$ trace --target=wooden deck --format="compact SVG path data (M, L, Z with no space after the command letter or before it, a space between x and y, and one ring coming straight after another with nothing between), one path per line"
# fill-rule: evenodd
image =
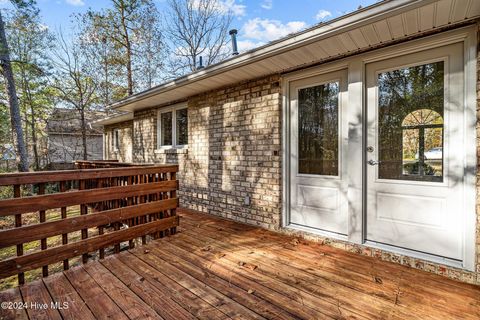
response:
M93 319L97 318L134 319L154 318L161 319L327 319L480 319L480 287L459 283L442 277L368 257L360 256L326 246L276 234L265 230L185 210L178 210L181 217L179 233L173 236L153 241L146 245L65 271L26 285L0 293L0 302L26 302L28 309L18 310L16 314L0 309L0 318L61 319ZM57 308L51 308L51 301L57 302Z

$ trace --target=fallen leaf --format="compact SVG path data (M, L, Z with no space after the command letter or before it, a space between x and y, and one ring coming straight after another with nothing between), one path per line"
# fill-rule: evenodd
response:
M151 250L145 249L144 252L144 254L148 254L150 251Z
M251 289L249 289L248 292L249 294L253 294L255 291Z
M245 263L247 264L244 264L244 267L250 269L250 270L254 270L258 267L257 266L249 263Z
M209 251L212 249L210 248L212 247L208 246L201 249L203 251Z
M380 278L376 276L375 275L374 279L376 283L382 284L383 282L384 281Z
M241 260L238 264L240 265L238 266L243 266L246 264L242 261Z

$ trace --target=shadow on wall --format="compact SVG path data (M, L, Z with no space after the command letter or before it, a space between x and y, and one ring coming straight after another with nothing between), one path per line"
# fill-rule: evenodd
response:
M133 130L133 134L134 144L138 148L137 152L135 152L134 162L148 162L146 156L147 150L145 150L145 144L144 142L146 129L144 123L145 120L142 114L140 117L140 121L138 121L138 120L134 122ZM135 113L134 117L136 120L137 116Z
M191 208L240 221L267 227L279 226L281 210L280 138L281 122L279 86L278 79L273 80L271 78L253 83L247 83L231 88L197 97L192 104L192 117L200 117L203 132L207 131L206 144L209 149L195 144L202 139L193 135L198 133L192 122L190 137L191 141L188 159L185 168L189 174L193 172L191 184L185 186L192 199L188 201ZM205 181L206 185L201 187L197 182ZM209 112L201 112L206 108Z

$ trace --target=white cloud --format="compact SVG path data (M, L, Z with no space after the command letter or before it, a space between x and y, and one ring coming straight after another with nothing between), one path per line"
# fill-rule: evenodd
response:
M244 16L246 13L246 7L245 5L236 3L236 0L219 0L215 1L215 9L222 14L225 14L231 12L234 16L239 17ZM202 4L201 0L192 0L193 6L193 8L199 8Z
M320 21L323 20L328 17L332 16L331 12L330 12L326 10L320 9L322 10L319 10L315 17L316 19L316 20Z
M250 50L265 44L265 43L260 41L246 40L239 40L237 44L238 44L238 51L242 53Z
M236 3L236 0L218 0L217 3L217 7L218 11L224 14L228 12L230 12L235 16L240 17L245 15L246 13L246 6L241 4Z
M74 6L81 6L85 5L85 2L82 0L66 0L66 4L67 3Z
M269 10L273 8L273 0L264 0L262 4L261 3L261 7L267 10Z
M264 19L256 18L250 20L246 22L242 28L244 34L242 38L247 39L262 41L266 42L274 40L288 35L289 34L297 32L305 28L306 27L306 23L302 21L292 21L284 24L280 21L276 20Z

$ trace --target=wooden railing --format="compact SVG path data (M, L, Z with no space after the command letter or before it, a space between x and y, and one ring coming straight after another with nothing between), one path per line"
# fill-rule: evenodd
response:
M12 188L14 197L0 201L0 218L10 222L10 226L0 230L0 249L16 246L16 255L0 262L0 279L18 274L19 285L25 283L24 272L40 268L44 277L48 276L49 265L63 261L63 269L69 269L69 259L82 256L83 264L87 262L90 254L98 252L98 258L103 259L106 250L119 252L121 244L128 242L128 247L133 248L136 240L140 238L143 244L151 237L155 238L175 233L179 221L176 215L178 182L175 177L179 167L174 165L130 167L6 174L0 174L0 188ZM24 252L24 245L33 241L40 241L40 249L33 252ZM59 242L61 236L61 242L53 246L47 244L47 239ZM31 220L32 214L35 218L34 222L25 224L25 220ZM69 214L73 208L77 210L77 214Z
M127 167L146 166L150 166L154 164L144 164L132 163L118 162L118 160L75 160L74 163L76 169L87 169L104 168Z

